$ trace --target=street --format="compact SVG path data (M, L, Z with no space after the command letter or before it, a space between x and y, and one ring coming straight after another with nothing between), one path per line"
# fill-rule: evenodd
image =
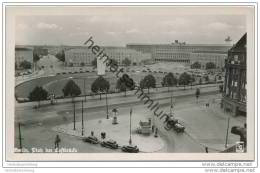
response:
M205 152L205 145L209 148L210 152L217 152L223 149L225 143L226 125L226 116L221 112L218 100L221 98L222 95L210 94L203 96L203 92L197 104L194 94L183 96L178 96L174 97L175 106L174 107L174 112L176 116L186 126L186 132L183 134L177 134L172 130L167 132L164 128L163 120L154 118L156 126L158 127L160 136L163 140L165 145L158 152ZM57 105L47 106L37 109L33 109L32 106L16 107L16 122L22 122L22 145L31 152L31 148L54 148L54 142L57 132L53 131L52 128L59 125L69 124L73 122L73 103L65 103ZM153 112L149 111L143 103L133 96L124 97L123 96L109 99L109 113L111 117L112 115L111 109L118 108L119 112L118 117L129 115L129 110L131 106L134 113L144 116L139 118L152 117ZM63 133L59 133L61 140L61 147L72 148L76 148L77 152L122 152L119 150L113 150L90 144L83 142L80 138ZM88 121L98 119L105 119L106 115L105 99L99 101L96 100L84 102L84 120L86 120L85 126L88 126ZM160 108L169 113L170 102L169 93L164 93L162 94L156 94L151 97L155 100L157 99L160 104ZM81 104L77 103L75 113L76 111L76 121L81 122ZM231 144L239 140L237 136L230 134L228 143ZM243 120L239 121L234 117L231 122L232 125L238 125L243 124ZM19 147L18 132L17 123L16 125L16 147ZM210 108L206 108L204 104L208 102L212 102ZM194 93L194 91L185 90L184 93L187 92ZM86 135L90 135L90 132L85 132ZM214 123L207 123L209 122L216 122Z

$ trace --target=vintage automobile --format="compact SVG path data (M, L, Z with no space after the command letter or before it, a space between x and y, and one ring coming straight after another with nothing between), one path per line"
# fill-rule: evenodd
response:
M177 122L178 124L178 120L172 116L170 116L167 120L166 118L166 122L165 120L166 124L165 129L168 130L169 130L174 127Z
M176 123L173 127L173 128L177 133L184 132L185 128L182 124L178 123Z
M123 152L135 153L138 153L139 152L139 148L136 146L128 145L123 146L121 149Z
M87 142L93 144L98 144L99 143L98 139L94 136L89 136L85 138L83 138L84 143L85 142Z
M113 149L118 149L119 146L118 145L116 141L112 140L107 140L109 141L105 141L101 142L101 146Z
M146 121L141 121L139 122L139 126L136 131L139 135L140 134L151 135L149 134L153 131L151 130L152 124L151 126L151 121L150 118L148 122Z
M184 132L185 128L182 124L180 124L178 119L177 119L172 116L171 116L166 120L166 124L165 129L168 130L172 129L173 128L177 133Z

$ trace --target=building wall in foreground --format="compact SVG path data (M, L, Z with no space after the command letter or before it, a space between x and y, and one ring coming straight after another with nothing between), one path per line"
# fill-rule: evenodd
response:
M234 115L246 114L247 92L247 86L246 69L247 71L246 64L247 59L246 52L246 33L228 52L228 57L225 65L225 69L226 71L224 85L223 90L222 107L226 110L230 111Z

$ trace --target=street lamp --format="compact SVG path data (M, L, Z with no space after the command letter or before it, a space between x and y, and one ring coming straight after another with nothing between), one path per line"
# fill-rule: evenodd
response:
M107 119L109 119L108 108L108 104L107 93L107 89L106 92L106 109L107 115Z
M81 135L84 136L84 123L83 110L83 100L82 103L82 131Z
M75 125L76 121L75 114L75 100L73 103L74 107L73 105L74 110L73 108L74 112L74 118L73 116L74 120L73 118L74 127L73 130L76 130Z

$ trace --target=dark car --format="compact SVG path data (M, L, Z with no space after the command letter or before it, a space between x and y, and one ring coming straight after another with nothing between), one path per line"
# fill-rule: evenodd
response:
M118 149L119 146L118 146L117 142L112 140L107 140L109 141L105 141L101 142L101 146L113 149Z
M174 128L174 129L177 133L184 132L185 128L182 124L178 123L176 123L173 128Z
M84 140L82 141L87 142L93 144L98 144L99 143L98 139L94 136L90 136L82 139Z
M135 153L138 153L139 152L139 148L136 146L128 145L123 146L121 149L123 152Z

